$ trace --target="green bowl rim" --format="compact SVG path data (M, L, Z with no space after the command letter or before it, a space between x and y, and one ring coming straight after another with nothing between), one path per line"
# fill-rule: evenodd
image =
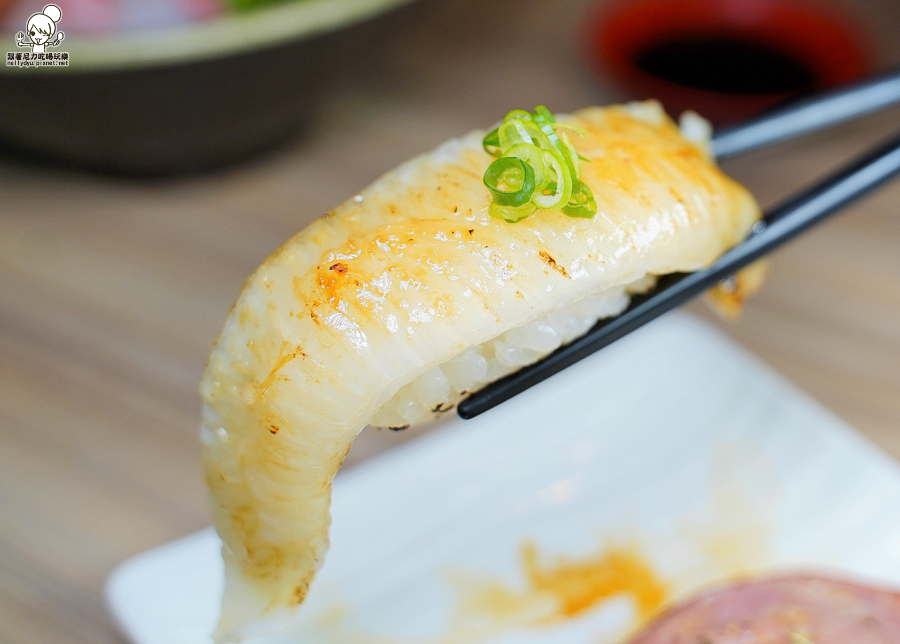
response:
M96 36L68 35L54 51L66 51L69 55L69 67L24 68L0 66L0 73L30 74L87 72L131 69L189 62L236 54L267 46L293 41L340 29L408 3L413 0L285 0L270 7L173 28ZM3 33L0 37L10 44L9 50L16 50L14 33ZM60 28L65 33L65 15Z

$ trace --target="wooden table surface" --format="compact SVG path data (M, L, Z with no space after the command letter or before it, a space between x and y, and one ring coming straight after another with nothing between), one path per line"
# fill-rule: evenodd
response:
M384 22L385 36L366 58L344 69L324 97L326 110L310 134L242 167L187 179L139 182L48 168L0 157L0 643L121 643L102 603L102 585L111 568L129 556L208 525L209 517L198 461L198 382L207 354L246 276L278 245L311 220L399 162L461 132L490 123L512 107L546 102L559 111L618 98L583 70L575 35L588 3L583 0L543 1L423 0ZM769 286L749 305L743 320L724 329L897 458L900 451L900 183L896 183L775 255ZM764 205L773 202L887 134L900 120L895 111L727 163L726 169L754 190ZM900 11L892 0L870 0L862 18L871 25L883 60L900 60ZM350 456L353 462L406 439L403 435L366 430ZM709 317L701 304L690 309Z

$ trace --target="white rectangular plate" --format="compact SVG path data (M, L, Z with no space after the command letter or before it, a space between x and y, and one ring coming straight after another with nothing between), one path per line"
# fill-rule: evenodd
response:
M893 461L713 328L681 313L654 323L505 404L472 421L451 420L433 432L338 476L334 486L332 549L296 620L284 634L258 641L336 644L589 643L617 641L636 625L634 603L625 594L598 603L568 619L557 619L556 595L535 588L523 571L522 544L535 544L543 569L578 560L598 562L611 548L637 553L677 598L705 584L741 574L796 568L819 570L900 586L900 471ZM108 603L124 634L135 644L209 644L224 581L216 535L209 529L136 557L118 567L108 582Z

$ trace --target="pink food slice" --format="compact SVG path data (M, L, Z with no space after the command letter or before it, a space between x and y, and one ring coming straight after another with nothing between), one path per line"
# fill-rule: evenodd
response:
M900 644L900 592L832 578L803 575L791 575L737 583L711 590L670 609L633 640L629 644L797 644L809 642L816 644Z

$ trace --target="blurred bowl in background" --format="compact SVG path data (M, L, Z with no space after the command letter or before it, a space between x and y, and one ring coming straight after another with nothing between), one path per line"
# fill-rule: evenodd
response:
M624 0L602 8L589 24L588 55L594 70L609 77L634 98L658 98L673 116L691 108L719 125L740 121L804 92L852 81L869 73L873 65L865 43L865 33L849 17L834 13L836 9L794 0Z
M69 34L58 49L70 53L70 67L0 68L0 150L126 175L168 175L205 170L232 163L272 147L300 131L313 117L322 85L356 56L364 56L379 36L377 23L357 24L412 0L294 0L249 12L170 29L95 36ZM0 36L15 51L13 33ZM60 28L65 30L65 2L59 2L64 10Z

